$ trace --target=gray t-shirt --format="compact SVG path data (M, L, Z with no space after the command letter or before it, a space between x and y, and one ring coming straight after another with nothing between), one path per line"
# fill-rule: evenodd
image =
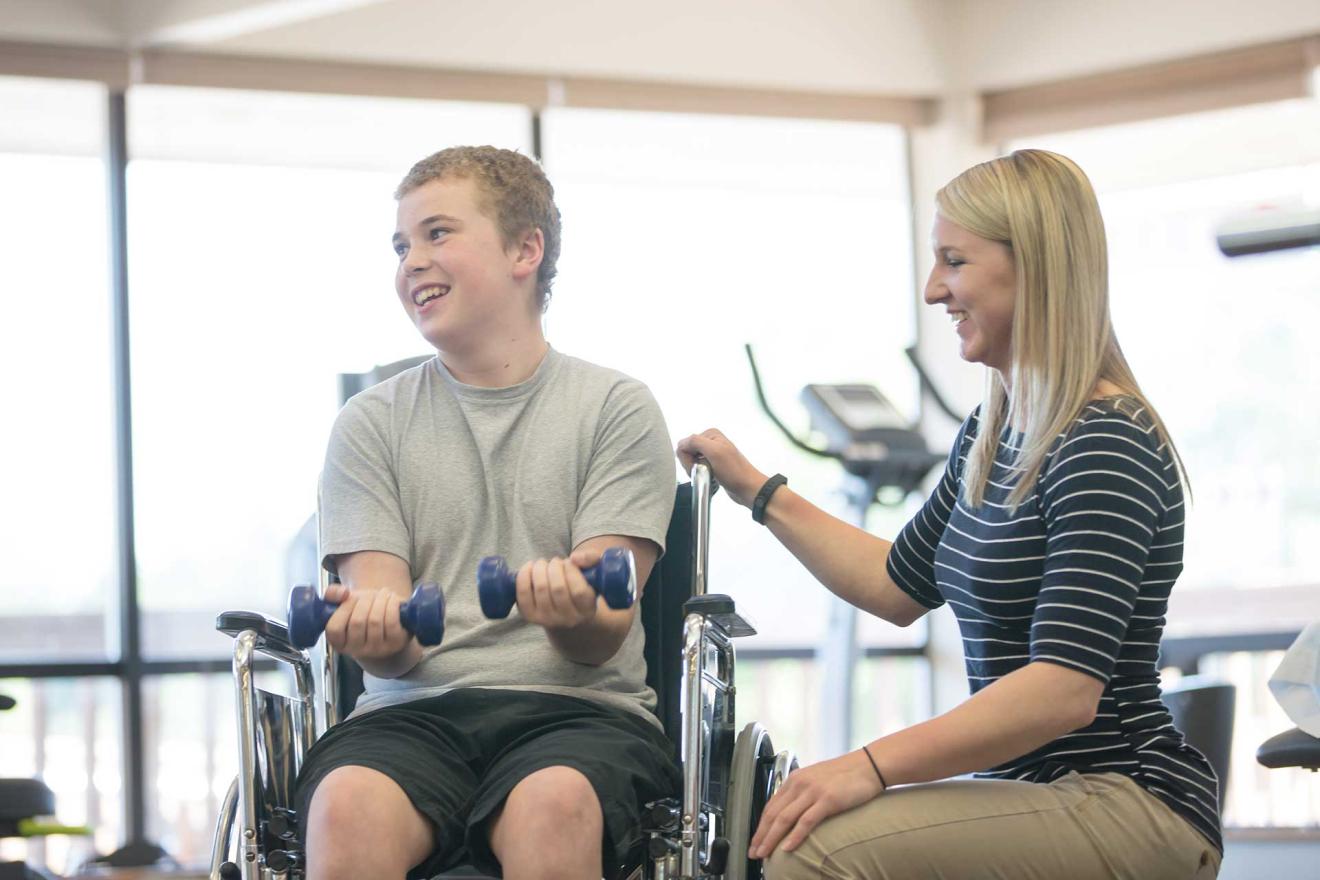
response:
M640 612L617 655L599 667L573 663L550 644L543 628L523 621L516 607L506 620L486 620L479 607L475 574L481 557L501 554L515 570L530 559L564 556L587 538L612 534L649 539L662 548L674 500L675 477L668 433L658 405L645 385L624 375L550 350L530 380L507 388L482 388L459 383L437 357L351 397L332 429L321 485L322 558L366 550L386 551L407 560L413 580L438 582L447 600L444 642L426 650L420 664L399 679L381 679L368 675L357 713L467 687L531 690L592 699L641 714L653 721L654 692L646 685Z

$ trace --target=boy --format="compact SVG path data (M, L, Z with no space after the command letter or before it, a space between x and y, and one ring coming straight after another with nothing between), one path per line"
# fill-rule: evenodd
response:
M322 561L343 580L326 598L343 602L325 628L328 643L361 663L368 686L352 717L329 731L309 754L299 781L298 802L305 826L308 878L429 876L463 861L509 878L609 878L639 839L639 809L648 800L673 793L681 784L646 687L639 610L609 610L579 573L611 545L631 548L642 585L662 549L675 488L668 434L656 403L643 384L551 350L540 327L559 253L560 223L552 188L537 164L514 152L487 147L458 147L440 152L416 164L397 189L396 290L404 309L439 356L353 397L335 421L322 478ZM447 608L444 644L425 650L399 625L398 606L423 579L441 584ZM492 553L522 564L517 575L517 611L504 621L483 618L474 580L478 560Z

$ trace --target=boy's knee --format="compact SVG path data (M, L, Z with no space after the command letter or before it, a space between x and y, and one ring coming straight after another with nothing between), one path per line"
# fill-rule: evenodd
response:
M520 825L532 819L564 829L569 828L597 834L603 821L602 809L594 789L587 777L579 771L568 767L550 767L531 774L520 782L508 796L504 809L504 815L518 815Z
M320 846L353 845L348 836L337 833L351 828L356 832L368 827L373 831L378 826L415 836L425 823L405 793L393 779L374 769L358 766L340 766L328 773L319 783L314 791L308 808L307 833Z
M396 784L378 771L359 766L341 766L328 773L317 785L312 795L309 810L309 820L334 823L338 820L351 817L360 818L363 804L373 803L388 795L386 786L397 788Z
M406 794L393 779L378 771L361 766L342 766L331 771L320 781L312 795L305 829L309 878L357 877L367 870L382 875L400 875L421 861L435 845L435 833L428 820L417 811Z

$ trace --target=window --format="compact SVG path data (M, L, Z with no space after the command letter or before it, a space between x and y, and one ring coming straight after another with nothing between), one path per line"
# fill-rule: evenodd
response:
M1313 404L1320 360L1310 329L1320 318L1320 249L1312 248L1230 259L1218 253L1214 236L1221 223L1261 209L1320 205L1320 102L1296 100L1164 120L1081 131L1014 144L1056 150L1076 160L1092 179L1100 199L1110 245L1111 304L1117 333L1138 378L1168 425L1188 470L1194 496L1188 511L1185 568L1171 599L1167 637L1294 631L1316 614L1316 590L1320 588L1320 468L1316 467L1315 437L1320 436L1320 415ZM1292 726L1264 687L1280 656L1279 652L1210 654L1199 670L1233 682L1238 688L1232 766L1224 813L1228 826L1320 825L1320 805L1308 773L1264 770L1253 759L1261 740Z
M1281 103L1037 139L1017 146L1041 146L1071 156L1090 174L1100 197L1110 244L1112 306L1117 333L1140 381L1169 426L1188 469L1195 498L1188 512L1188 540L1181 589L1263 589L1320 584L1320 478L1311 441L1320 434L1320 413L1302 403L1314 397L1314 379L1320 372L1320 353L1308 329L1320 315L1320 250L1312 248L1229 260L1217 251L1214 232L1223 221L1269 206L1285 208L1320 202L1320 105L1310 100Z
M257 610L282 618L289 587L285 562L290 544L315 509L316 485L326 441L339 404L336 376L429 351L395 303L392 281L396 262L388 242L394 227L394 188L414 161L448 145L476 142L526 149L531 129L526 108L392 100L142 87L130 94L130 249L136 509L144 653L152 657L222 656L229 652L228 639L213 632L214 614L231 607Z
M225 673L154 676L145 680L143 697L148 801L147 820L148 836L183 865L202 865L209 860L220 806L239 769L234 676ZM274 672L257 672L256 687L274 694L293 694L291 676L284 667Z
M16 707L0 714L0 778L41 778L55 795L57 822L68 825L88 825L95 829L94 837L56 836L0 840L0 861L15 860L47 865L54 871L71 874L95 852L107 853L119 846L122 828L121 729L119 684L114 678L0 679L0 693L15 698Z
M767 394L782 417L804 435L807 427L797 395L807 382L872 382L915 419L917 383L901 354L914 334L912 247L904 138L900 128L886 125L555 109L542 117L546 162L564 219L563 256L546 322L549 341L565 352L621 370L646 382L661 404L673 439L718 426L763 470L790 474L794 489L847 518L838 464L799 453L783 440L758 407L741 343L754 343ZM825 636L831 596L746 512L718 496L713 503L710 590L732 594L760 634L738 642L740 651L815 648ZM767 687L781 680L805 699L816 693L810 662L766 660L748 680ZM901 646L924 645L924 628L864 627L863 644ZM901 529L903 514L886 511L871 518L882 533ZM787 733L783 739L811 760L819 756ZM923 712L928 690L912 688ZM745 705L767 705L744 690Z
M103 659L113 652L115 480L112 363L104 167L99 155L103 134L104 88L91 84L0 78L0 192L4 192L4 209L0 211L0 238L5 244L5 259L0 260L0 291L4 292L5 314L0 323L0 370L6 378L6 428L0 432L0 464L5 502L0 508L0 534L7 536L0 591L6 598L0 613L0 661Z
M1208 656L1203 660L1201 672L1211 677L1233 682L1236 686L1236 712L1224 820L1226 825L1236 827L1294 827L1320 824L1320 788L1315 774L1299 768L1271 769L1261 766L1256 760L1256 749L1265 739L1294 726L1270 693L1266 682L1282 660L1282 652L1227 652Z

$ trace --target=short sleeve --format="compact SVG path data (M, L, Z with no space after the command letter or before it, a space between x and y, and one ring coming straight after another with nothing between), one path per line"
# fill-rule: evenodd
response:
M359 398L352 398L338 416L332 429L321 478L319 507L322 556L321 564L333 572L330 557L365 550L385 551L411 561L412 537L403 517L397 479L387 438L388 423L384 412L373 413L371 407L377 403Z
M591 538L603 535L618 535L651 540L663 551L675 494L675 466L666 425L658 405L647 387L636 380L621 380L610 389L597 424L587 473L580 491L572 528L572 543L574 547Z
M1040 483L1041 512L1046 532L1046 555L1042 585L1032 622L1030 659L1050 662L1080 671L1107 683L1113 673L1140 588L1154 536L1164 516L1170 487L1166 484L1167 464L1162 459L1152 431L1115 411L1083 420L1063 439L1048 463Z
M975 423L977 415L975 411L962 425L952 446L941 480L918 513L909 521L896 538L887 557L886 567L889 577L909 596L924 607L935 610L946 602L935 584L934 568L936 552L958 497L962 455L964 442Z

